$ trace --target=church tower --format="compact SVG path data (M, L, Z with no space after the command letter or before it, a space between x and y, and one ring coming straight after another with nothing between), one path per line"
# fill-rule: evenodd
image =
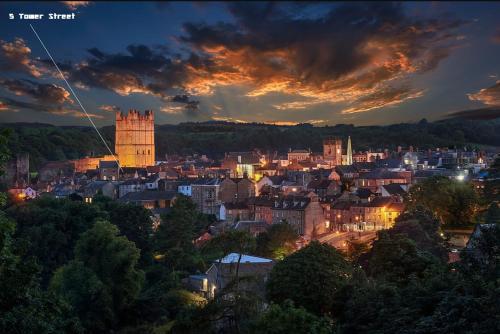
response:
M333 166L337 166L342 164L342 139L335 137L330 138L323 139L323 157L325 161L329 162Z
M135 110L130 110L126 116L121 112L116 112L115 135L115 152L118 158L121 167L140 167L153 166L155 163L154 125L154 116L152 111L145 111L144 115Z
M352 151L351 139L349 135L348 137L347 150L347 154L346 165L351 165L353 164Z

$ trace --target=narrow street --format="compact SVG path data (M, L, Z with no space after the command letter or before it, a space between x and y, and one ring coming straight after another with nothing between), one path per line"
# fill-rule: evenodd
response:
M347 240L355 240L359 242L367 242L372 240L376 238L376 232L369 231L361 232L353 232L355 231L345 232L336 231L331 233L322 235L317 240L322 243L327 243L336 248L341 249L347 249Z

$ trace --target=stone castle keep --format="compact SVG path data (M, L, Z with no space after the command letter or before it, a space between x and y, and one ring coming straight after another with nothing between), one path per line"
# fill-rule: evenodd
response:
M126 116L121 112L116 112L115 149L115 153L122 167L140 167L153 166L155 162L154 124L154 116L152 111L145 111L144 116L138 110L130 110Z

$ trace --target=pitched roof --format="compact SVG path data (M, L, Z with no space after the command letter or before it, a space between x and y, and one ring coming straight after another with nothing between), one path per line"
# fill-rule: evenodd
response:
M238 202L234 203L228 202L229 203L224 203L225 208L228 210L243 210L248 209L248 205L247 204L242 202Z
M354 162L353 165L358 171L365 170L371 170L375 168L376 168L376 166L375 162Z
M106 161L100 160L99 163L99 168L118 168L119 166L117 162L115 161Z
M399 202L392 202L387 206L387 210L392 211L394 211L403 212L405 208L404 204Z
M247 200L247 204L250 205L261 206L265 206L269 207L273 206L275 200L266 196L259 196L257 197L251 197Z
M193 186L202 185L200 186L207 185L205 186L214 185L218 185L222 182L221 179L217 178L200 178L192 182L192 186Z
M290 195L288 196L282 197L278 199L275 199L272 208L278 210L302 210L306 208L311 201L311 198L304 196L296 196Z
M341 210L349 210L352 204L351 202L347 201L337 201L332 205L332 209Z
M248 231L252 228L262 229L266 229L268 226L268 224L266 222L262 221L238 221L234 227L235 230L243 230Z
M274 170L278 168L278 164L276 163L267 163L267 164L261 167L256 168L256 170Z
M177 196L177 192L173 191L151 191L145 190L147 191L135 192L130 192L123 196L117 201L126 202L140 202L144 201L165 200L172 200Z
M381 186L391 195L402 195L406 194L406 191L402 188L400 184L393 183L391 184Z
M375 197L374 199L367 203L357 203L353 204L353 206L360 207L386 207L392 203L393 201L394 200L390 197Z
M377 160L375 163L378 167L391 168L397 168L401 167L402 164L400 159L379 159L381 160Z
M150 176L146 178L146 182L149 183L155 182L156 181L160 179L160 176L157 174L154 174L150 175Z
M241 263L270 263L274 260L271 259L263 258L249 255L241 254L240 264ZM239 259L240 255L239 253L230 253L225 257L221 259L221 263L227 264L232 263L237 263ZM217 262L219 261L214 261Z
M393 171L390 171L386 169L376 169L369 172L363 173L360 175L360 179L401 179L405 178L401 173Z
M333 181L331 180L325 179L321 179L323 180L314 180L310 182L309 183L307 186L308 189L326 189L331 185Z
M286 178L283 176L273 175L275 176L267 176L267 177L273 184L274 185L281 185L282 183Z
M120 186L134 185L138 185L143 183L145 182L141 179L129 179L120 183Z
M335 167L335 171L341 175L345 174L349 174L358 173L358 170L352 165L340 165Z
M260 160L258 156L253 152L229 152L224 159L236 161L237 163L246 164L259 164ZM238 161L240 160L241 162Z
M374 194L370 189L366 188L358 188L356 191L356 195L360 198L364 199L368 198Z

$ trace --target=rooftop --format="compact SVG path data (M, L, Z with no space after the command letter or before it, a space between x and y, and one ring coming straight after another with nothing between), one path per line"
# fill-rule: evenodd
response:
M147 191L135 192L130 192L125 195L119 199L119 201L126 202L139 202L143 201L166 200L171 200L177 196L177 193L174 191L151 191L145 190Z
M244 254L241 254L241 258L240 263L271 263L272 259L263 258ZM239 253L230 253L225 257L221 259L221 263L227 264L232 263L237 263L240 255Z

